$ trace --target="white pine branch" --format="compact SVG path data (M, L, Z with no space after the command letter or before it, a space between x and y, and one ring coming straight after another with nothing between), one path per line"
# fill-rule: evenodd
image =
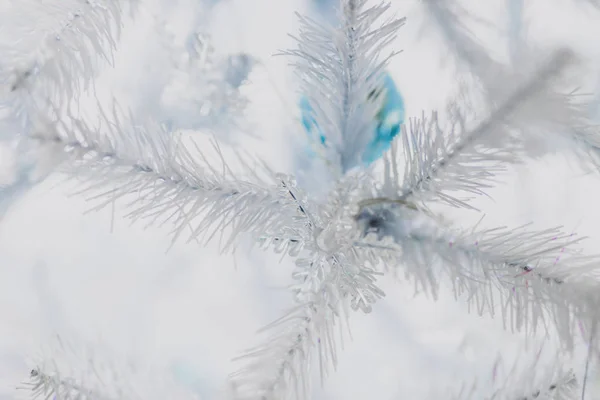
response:
M575 153L583 167L586 168L586 164L590 164L598 171L600 171L600 123L591 123L588 119L583 119L577 124L571 125L571 129L566 129L561 132L563 136L570 141L570 144L574 144ZM574 107L580 107L580 106L574 103ZM571 101L574 99L566 99L566 101Z
M506 328L515 331L536 332L540 327L544 329L554 326L560 338L567 347L572 349L574 344L574 334L580 326L590 329L600 320L600 298L600 262L597 256L582 256L572 248L583 239L561 233L559 229L549 229L542 231L529 231L523 227L513 229L499 228L483 230L456 231L415 210L400 206L366 210L357 219L360 229L372 239L359 243L362 251L369 251L374 259L378 257L389 265L401 264L402 271L413 278L417 284L436 295L441 278L447 278L456 295L463 295L471 307L480 314L500 315Z
M61 379L59 376L49 375L38 369L33 369L30 374L30 381L24 383L22 389L26 389L31 391L31 398L35 399L42 398L47 399L51 397L56 400L73 400L77 399L84 400L112 400L99 393L81 386L80 384L71 378L67 378Z
M567 149L574 150L581 165L586 169L591 164L600 170L600 132L599 125L590 111L596 101L591 94L581 93L574 83L578 80L577 74L581 71L573 71L565 81L569 86L560 91L549 85L540 93L534 107L527 107L520 109L513 124L515 127L526 130L531 137L527 147L531 155L562 152ZM508 46L511 57L510 68L497 77L496 82L516 82L522 79L524 72L534 70L540 51L527 40L526 33L528 22L523 16L526 5L523 0L506 0L508 19ZM507 92L501 83L495 85L496 96L503 97L502 92Z
M50 351L46 350L42 362L37 364L30 372L29 379L16 388L19 392L32 399L75 400L144 400L172 398L181 399L198 400L198 396L179 386L165 372L161 366L153 365L128 357L115 357L115 353L110 349L95 346L66 343L59 337Z
M382 98L365 101L371 93L375 93L381 85L382 75L389 59L394 53L380 60L380 53L392 43L398 30L404 23L406 19L388 19L376 27L379 20L390 9L390 4L386 2L366 9L366 0L343 0L341 8L341 26L336 29L326 27L307 17L300 16L301 28L298 40L298 49L286 51L281 54L292 56L296 61L292 63L302 83L302 90L307 97L314 114L314 119L325 136L332 153L328 155L332 163L340 168L340 173L360 164L362 152L373 138L371 134L375 117L381 106Z
M302 229L303 221L297 205L287 194L281 194L282 180L267 170L260 176L257 167L247 164L242 158L238 159L247 173L242 179L230 169L217 144L213 143L217 164L206 159L206 149L200 149L192 137L187 138L176 134L166 134L163 127L150 120L138 125L130 115L126 117L116 108L108 115L97 105L101 113L97 125L92 125L82 118L69 114L48 124L48 128L32 136L44 151L52 146L58 160L62 160L62 169L85 186L80 191L97 204L93 209L101 209L123 198L129 211L127 217L133 220L145 219L150 226L168 223L173 226L173 241L187 233L189 240L210 240L217 234L230 230L230 237L222 242L223 249L233 248L238 235L245 233L263 234L298 226Z
M491 382L486 386L486 382L474 382L471 387L464 387L451 398L457 400L479 400L483 399L496 400L575 400L580 398L580 388L577 379L572 371L566 371L558 357L552 365L547 366L539 365L540 360L539 355L531 363L519 357L508 371L502 373L501 368L504 363L501 356L496 362L493 369Z
M34 92L38 96L37 100L44 102L50 100L56 105L62 105L77 97L83 90L89 88L95 72L98 57L112 63L112 52L116 47L116 39L120 33L122 8L127 0L71 0L64 2L44 2L25 0L14 4L8 11L2 13L2 29L7 33L0 44L0 51L3 55L0 65L0 81L12 96L17 95L17 101L24 101L18 93L24 90L29 98ZM15 45L15 37L19 39Z
M483 107L493 109L495 105L513 101L511 91L520 84L527 85L527 75L537 77L536 65L541 57L540 52L525 39L523 31L526 27L523 15L524 3L520 0L505 0L508 16L508 48L510 56L510 65L503 65L490 57L484 47L477 42L463 21L473 17L455 1L433 0L423 0L423 4L429 16L438 27L457 57L479 81L482 85L483 97L478 97L474 102L485 103ZM525 132L526 149L529 155L537 156L541 154L562 152L566 149L576 149L583 167L589 165L590 161L600 169L600 154L598 150L600 131L597 124L590 119L589 104L592 100L583 100L583 96L578 94L574 84L579 78L572 74L569 83L571 87L561 92L556 89L555 85L545 85L525 104L521 104L513 110L510 122L511 127Z
M348 202L341 196L331 201L328 208L312 207L309 201L296 195L298 191L290 185L285 185L289 195L298 205L298 209L306 218L306 229L296 229L297 236L263 235L263 242L272 243L293 255L304 252L303 257L296 261L297 270L293 277L298 283L292 286L298 305L269 327L276 330L266 344L253 349L243 357L248 364L232 377L239 399L276 399L293 397L301 399L310 397L309 371L315 349L318 353L319 367L322 381L331 363L335 366L337 359L336 342L333 328L339 318L344 317L348 306L368 312L371 304L384 294L374 284L374 271L364 266L364 262L352 248L354 227L343 218L348 216ZM372 131L373 121L382 100L366 102L371 92L378 88L389 57L380 62L379 54L394 39L397 29L405 23L403 19L385 21L379 29L372 27L390 7L389 2L366 9L366 0L341 0L341 28L329 29L310 19L300 16L301 26L297 49L281 53L296 58L295 66L316 121L333 150L333 163L339 167L339 173L361 163L361 152L372 138L364 133Z
M561 376L557 376L555 380L549 380L545 385L538 388L532 387L531 381L523 382L523 378L505 381L505 388L497 390L484 399L503 400L576 400L580 399L580 395L577 382L572 373L567 373ZM469 395L465 393L455 397L455 400L479 400L482 398L479 393Z
M369 266L369 260L363 259L353 246L356 232L350 219L346 193L342 191L332 198L326 208L309 210L304 200L300 200L302 212L309 215L310 224L305 238L295 239L300 247L294 251L302 252L296 262L296 269L293 275L294 283L290 287L297 305L264 329L271 333L262 345L250 350L239 358L246 365L232 376L232 383L237 392L235 399L307 399L311 396L310 374L313 363L318 363L321 381L325 379L329 369L337 365L338 342L343 342L343 329L348 326L349 310L371 312L371 305L385 295L376 285L375 280L379 274ZM297 189L291 188L290 192L294 198L301 198L295 194Z
M468 11L461 6L458 1L436 0L421 0L427 16L432 23L437 28L459 62L474 76L480 80L484 87L494 79L494 74L500 69L500 65L490 57L485 47L478 43L475 37L463 21L472 18Z
M0 62L0 138L10 140L29 135L33 130L46 128L45 123L52 116L46 115L47 108L63 108L79 98L82 92L90 87L100 57L110 62L120 31L123 5L134 0L72 0L57 2L42 2L30 0L24 0L3 5L7 8L0 13L0 52L3 56ZM29 146L25 139L17 144L17 167L14 182L0 188L0 218L13 203L36 183L44 179L52 170L41 171L31 158Z
M571 55L567 50L557 52L526 84L518 89L499 107L473 129L468 129L460 111L451 114L447 129L440 128L436 112L429 120L424 116L420 119L411 119L408 126L402 133L402 145L405 156L405 164L402 179L397 156L398 140L394 143L392 149L384 156L385 170L381 187L372 190L372 199L367 198L362 202L363 206L384 202L394 202L427 208L426 202L440 201L449 205L459 207L474 208L467 200L454 193L482 195L497 180L496 175L505 169L506 165L521 162L524 148L523 139L527 139L527 131L518 136L513 125L521 120L522 109L532 108L537 110L540 95L545 93L545 89L570 61Z
M238 359L246 362L246 366L231 376L237 392L236 399L285 399L289 398L306 399L311 397L310 386L311 365L316 359L322 382L324 380L331 365L335 368L338 360L337 350L339 341L343 342L343 328L348 322L347 298L351 291L356 296L379 297L383 295L373 286L368 293L360 293L361 288L371 286L374 279L373 272L367 269L360 268L351 276L349 265L341 264L338 256L299 260L294 276L298 283L292 286L298 305L276 321L264 328L272 332L262 345L248 351ZM339 334L335 329L339 324Z

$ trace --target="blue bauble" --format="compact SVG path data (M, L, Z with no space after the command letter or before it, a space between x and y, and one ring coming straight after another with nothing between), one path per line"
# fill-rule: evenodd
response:
M405 117L405 112L404 101L391 76L387 73L385 73L382 84L383 86L381 95L385 96L383 106L377 114L375 128L372 134L373 139L369 143L362 153L361 157L363 165L367 166L382 156L384 152L390 148L391 143L399 133ZM307 98L304 95L300 100L299 105L302 115L301 120L305 129L313 141L318 140L321 145L327 146L327 139L324 133L322 132L314 118L312 109ZM370 101L368 97L365 101Z

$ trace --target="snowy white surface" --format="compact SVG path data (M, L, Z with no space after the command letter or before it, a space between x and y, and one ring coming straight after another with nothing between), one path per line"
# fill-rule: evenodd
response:
M128 225L117 210L113 222L112 209L86 214L90 206L79 196L68 196L68 186L57 186L60 177L54 177L27 194L0 223L0 399L16 398L14 387L27 378L32 359L58 335L66 341L102 344L115 352L175 373L204 399L218 398L226 392L225 379L237 366L231 359L257 342L255 333L293 303L285 289L292 266L289 260L258 250L223 256L215 248L202 248L194 243L178 242L171 248L167 227L144 229L143 224ZM351 320L352 340L345 343L337 368L323 386L315 385L313 399L424 399L435 390L446 394L476 382L489 389L495 360L501 355L508 368L522 351L525 340L502 329L500 322L472 314L447 291L436 301L414 293L413 287L399 276L381 280L386 296L369 315L355 314ZM236 144L262 156L276 169L291 171L289 137L302 134L298 123L293 80L284 57L271 57L276 51L294 45L287 35L298 27L292 11L308 9L304 0L222 0L209 17L216 48L225 53L243 51L255 55L264 64L255 68L245 92L249 96L248 125L258 138L234 137ZM593 252L600 243L599 175L583 175L560 157L548 158L517 169L506 185L493 190L492 199L481 200L488 224L515 225L534 220L539 228L558 225L590 236L588 249ZM454 72L439 40L419 24L419 10L413 2L403 1L394 5L409 19L396 44L405 51L393 61L389 69L406 98L408 116L442 105L453 87ZM143 33L151 23L142 19L126 29L122 47L117 55L117 70L108 72L100 79L140 110L151 110L157 105L152 86L165 77L166 63L154 38ZM600 32L583 10L573 12L567 0L556 1L556 7L544 7L545 1L532 2L531 16L538 18L530 34L550 46L562 42L578 47L597 59L598 47L591 42ZM176 37L185 24L189 2L156 6ZM477 219L471 213L452 215L466 226ZM584 368L583 357L572 363L579 375ZM4 168L10 163L0 155ZM597 381L594 367L590 380ZM495 9L482 10L492 16ZM570 14L560 12L563 4ZM551 354L552 344L544 348Z

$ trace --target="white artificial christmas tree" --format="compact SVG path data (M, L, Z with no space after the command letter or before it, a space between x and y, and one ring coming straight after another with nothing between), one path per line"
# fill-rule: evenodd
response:
M1 165L7 178L0 186L0 227L2 352L3 396L57 399L143 399L158 398L281 399L338 398L559 399L592 398L600 311L600 258L593 250L593 239L534 218L544 204L565 194L560 189L586 172L586 184L598 184L600 132L595 121L594 97L585 93L595 58L574 40L538 42L528 36L527 4L520 0L495 1L485 5L453 0L422 0L400 7L408 18L394 16L394 4L355 0L336 1L336 18L298 16L291 43L276 58L290 64L299 93L279 91L270 60L245 49L229 49L218 35L240 27L223 28L235 10L283 12L290 4L211 1L108 0L55 2L23 1L0 4ZM448 90L437 88L444 107L429 112L413 109L426 89L406 85L412 78L425 83L426 58L414 78L396 74L396 59L413 57L409 49L399 55L398 37L410 24L411 12L425 35L435 36L451 81ZM503 219L506 193L490 207L500 188L519 187L519 176L545 160L555 160L553 190L529 216ZM385 116L387 74L395 77L411 111L387 124L402 124L382 158L365 162L365 151L375 142ZM323 138L308 136L291 105L301 95L309 102L306 111ZM600 18L593 2L566 0L546 7L587 13L594 22ZM98 230L69 220L74 199L84 199ZM437 312L441 331L428 346L421 316ZM569 213L593 223L594 212L573 206L581 200L568 190ZM283 110L261 104L261 73ZM294 160L286 168L263 157L267 147ZM276 116L281 120L269 142L258 130L269 126ZM355 345L362 352L348 373L346 356ZM410 325L390 326L411 318L420 331L412 338ZM47 198L66 188L72 200ZM472 34L477 25L481 32L500 36L493 40ZM246 265L216 268L228 258ZM371 328L377 342L359 344ZM445 342L461 325L468 334ZM388 354L392 365L368 364ZM248 335L258 322L263 326L258 339ZM394 359L414 351L410 362ZM524 203L523 189L511 196ZM483 21L488 13L507 17ZM126 66L132 72L125 78L118 74ZM36 213L27 201L39 201Z

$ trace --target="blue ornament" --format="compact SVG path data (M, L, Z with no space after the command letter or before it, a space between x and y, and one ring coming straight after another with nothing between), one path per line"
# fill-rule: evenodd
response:
M405 112L404 101L391 76L387 73L384 74L382 87L380 91L373 90L365 100L368 101L381 95L385 96L382 107L376 115L376 124L372 139L361 155L362 163L367 166L382 156L384 152L390 148L391 143L399 133L405 117ZM304 127L313 142L317 140L326 147L327 143L326 137L319 127L313 115L312 109L307 98L304 95L300 100L299 105L302 115L301 120Z
M324 134L321 132L313 115L313 111L308 100L304 95L300 100L299 105L301 109L302 118L301 119L305 129L310 136L314 135L313 134L313 130L317 132L319 136L320 143L324 145L326 141Z

